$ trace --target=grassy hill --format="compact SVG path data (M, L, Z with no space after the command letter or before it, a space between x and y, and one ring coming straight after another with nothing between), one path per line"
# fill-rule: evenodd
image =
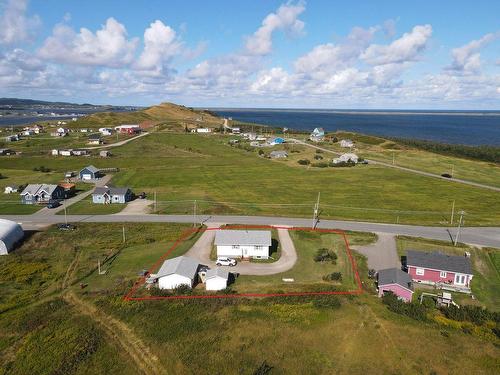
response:
M141 110L130 112L107 112L95 113L79 119L74 126L81 127L101 125L105 126L108 125L113 126L123 124L136 124L163 125L168 127L181 128L186 126L190 128L199 126L216 127L220 126L222 122L220 118L207 111L199 110L167 102Z

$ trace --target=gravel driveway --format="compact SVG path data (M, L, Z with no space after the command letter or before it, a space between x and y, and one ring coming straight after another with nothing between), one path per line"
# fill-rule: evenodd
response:
M245 275L270 275L280 273L287 271L293 267L297 260L297 254L292 240L287 229L277 229L279 240L281 247L281 256L276 262L268 263L239 262L237 266L233 267L223 267L229 271ZM210 254L215 235L216 230L206 230L192 247L185 255L196 259L202 264L212 267L216 267L215 262L210 260ZM219 228L220 224L210 224L208 228Z
M382 269L397 267L398 269L401 265L397 252L395 237L393 234L383 233L376 233L378 237L377 243L365 246L353 246L352 248L361 254L367 257L369 269L374 269L378 271Z

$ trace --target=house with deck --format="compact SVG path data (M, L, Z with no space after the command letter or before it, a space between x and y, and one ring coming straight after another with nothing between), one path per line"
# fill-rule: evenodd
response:
M406 265L408 272L414 283L420 283L435 286L442 289L470 293L470 284L473 277L472 267L470 258L467 254L463 256L450 255L439 252L428 252L408 250L406 258Z
M185 256L179 256L165 261L155 275L158 281L158 287L161 289L174 289L184 285L190 288L192 288L197 281L199 264L196 260Z
M92 195L92 202L98 204L126 203L132 199L132 193L131 189L127 188L100 187L96 187Z
M21 198L21 203L26 204L48 203L49 201L54 200L65 199L65 193L64 188L58 185L52 184L28 184L25 188L20 194Z
M217 248L217 257L244 258L269 259L270 249L272 244L271 231L257 230L217 230L214 243Z
M397 297L406 302L411 302L413 294L413 287L411 277L407 273L403 271L399 268L391 268L385 269L379 271L377 275L377 282L378 294L380 298L387 292L391 292L397 296Z

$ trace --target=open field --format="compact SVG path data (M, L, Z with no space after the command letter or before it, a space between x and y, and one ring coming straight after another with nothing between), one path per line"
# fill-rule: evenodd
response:
M465 251L471 252L471 261L473 266L474 276L472 280L471 286L473 294L477 299L472 301L470 296L460 293L453 293L455 299L458 303L479 304L495 311L500 311L500 250L491 248L477 248L461 244L456 247L451 246L449 242L431 240L400 236L397 239L398 256L404 256L407 250L432 251L440 251L447 254L464 256Z

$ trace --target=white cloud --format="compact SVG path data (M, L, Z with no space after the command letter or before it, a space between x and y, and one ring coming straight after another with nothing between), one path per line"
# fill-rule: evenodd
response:
M302 32L304 27L304 22L298 19L298 16L306 9L303 3L294 4L288 3L279 7L276 13L271 13L266 16L258 30L251 36L247 38L245 47L247 52L254 55L265 55L270 53L272 49L272 36L275 30L283 30L294 34L298 34Z
M481 65L480 54L480 50L485 46L500 37L500 32L495 33L490 33L477 40L474 40L463 46L453 49L452 52L453 60L451 65L448 69L465 72L471 72L479 70Z
M133 60L138 41L138 38L127 39L127 32L124 26L113 18L108 18L105 24L101 28L94 33L86 28L81 28L78 33L68 26L63 24L59 24L54 27L52 36L48 37L39 51L39 55L45 59L67 64L100 66L117 67L123 67L124 64L128 64Z
M15 44L21 42L29 41L34 38L34 33L41 24L40 18L36 15L29 17L26 14L28 4L28 0L9 0L3 4L3 12L0 17L0 44Z
M372 45L365 51L361 57L368 63L374 65L379 65L397 63L402 63L416 60L420 53L425 49L432 34L432 29L431 25L416 25L411 32L405 34L400 38L387 45Z
M171 27L166 25L161 20L157 20L149 25L151 26L144 31L144 49L139 58L135 66L141 70L148 70L155 69L159 71L163 69L163 64L168 62L176 55L180 53L182 43L179 41L175 31Z

